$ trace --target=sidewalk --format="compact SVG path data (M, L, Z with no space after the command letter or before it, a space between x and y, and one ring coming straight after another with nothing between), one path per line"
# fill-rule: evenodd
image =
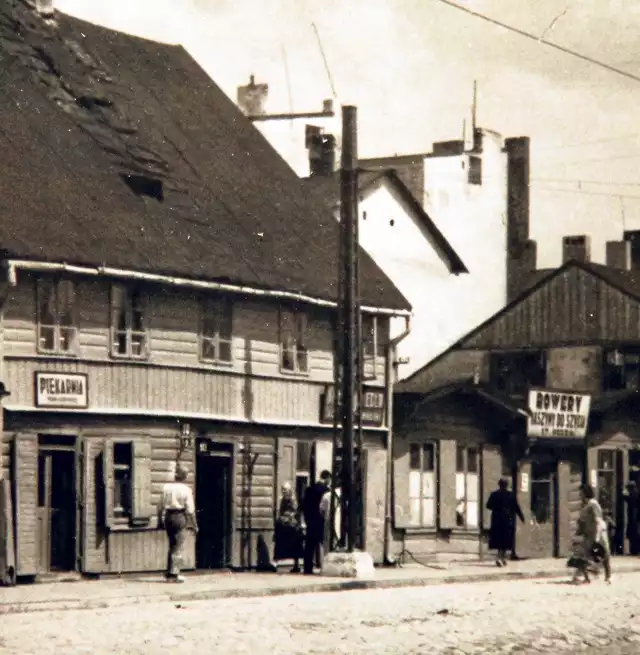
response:
M492 560L452 563L447 565L435 564L431 567L412 564L397 568L377 568L375 578L370 580L343 579L284 573L226 572L186 574L186 583L181 585L168 583L159 575L126 576L92 581L59 582L25 585L9 588L0 586L0 614L61 610L93 609L158 602L181 602L230 598L249 598L288 594L330 592L360 589L375 589L424 586L459 583L545 578L569 577L565 558L528 560L511 562L504 568L498 568ZM640 571L640 557L618 557L613 559L613 576L626 572Z

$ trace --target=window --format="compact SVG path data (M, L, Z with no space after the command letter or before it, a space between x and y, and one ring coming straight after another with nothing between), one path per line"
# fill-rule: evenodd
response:
M548 461L533 461L531 469L531 485L530 508L531 514L534 520L539 524L543 524L548 523L553 520L552 511L553 513L552 499L554 479L557 469L557 464L555 459Z
M75 319L75 290L73 282L66 280L44 278L37 281L38 352L57 354L72 354L75 349L77 329Z
M293 310L283 309L280 312L280 337L281 359L281 370L294 373L307 373L309 369L309 362L308 351L306 347L307 317L305 313Z
M630 231L625 231L623 235L623 240L631 243L631 268L636 269L640 268L640 230L632 230Z
M604 359L603 364L603 386L605 390L640 389L640 349L636 348L624 348L605 351L603 355Z
M312 468L312 457L313 443L299 440L297 443L296 459L296 493L299 505L301 506L305 492L308 486L313 473Z
M602 508L604 515L615 516L615 502L616 486L615 463L615 451L602 449L597 452L597 488L598 500Z
M130 517L132 512L132 478L133 450L131 442L127 443L115 443L113 449L113 469L114 481L113 510L115 518Z
M232 304L230 300L225 298L207 298L202 301L201 308L200 353L200 357L203 361L228 363L232 361Z
M145 314L144 298L140 287L128 287L121 285L113 285L111 291L111 309L112 355L121 357L142 358L147 357L147 335Z
M361 324L362 338L363 365L365 368L365 373L372 377L376 377L383 374L384 370L385 346L382 330L382 326L379 317L368 314L362 314Z
M468 180L469 184L478 185L482 185L482 158L475 156L470 156L469 161Z
M522 351L524 352L496 353L491 355L490 363L491 371L490 376L492 385L497 391L514 396L525 396L530 387L544 387L546 382L546 354L541 351Z
M456 523L458 527L469 529L478 528L479 524L479 450L475 447L458 446L456 454Z
M424 444L415 444L410 444L409 500L410 504L410 519L411 525L419 527L435 527L436 521L436 495L435 462L435 445L430 443Z

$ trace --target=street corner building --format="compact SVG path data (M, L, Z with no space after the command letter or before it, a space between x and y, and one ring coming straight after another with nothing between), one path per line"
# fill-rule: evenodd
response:
M640 481L640 425L638 421L640 378L640 276L632 236L607 243L607 265L589 262L587 236L565 237L565 263L557 269L535 271L523 291L500 311L426 366L395 386L394 451L394 531L396 552L405 548L417 556L477 557L486 553L486 535L491 519L485 503L502 476L510 481L526 520L517 522L515 550L520 557L568 556L581 504L580 487L585 481L593 486L609 522L613 553L629 554L624 495L628 480Z
M0 561L6 581L64 571L94 574L163 570L166 560L166 537L157 522L162 484L172 478L177 461L186 466L195 495L200 531L187 542L185 568L254 567L270 560L280 484L290 480L300 494L333 460L333 420L330 391L333 387L339 227L329 210L309 202L300 180L240 111L183 50L100 28L57 13L44 16L25 1L0 0L0 245L2 261L1 376L4 385L0 499ZM365 253L361 253L362 311L375 337L362 346L370 409L364 435L366 548L381 562L387 513L387 457L390 319L410 315L409 303Z

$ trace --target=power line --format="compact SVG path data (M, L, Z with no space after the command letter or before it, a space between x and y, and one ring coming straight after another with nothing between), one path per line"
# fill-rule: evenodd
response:
M572 148L578 148L587 147L591 145L596 145L626 140L637 139L640 135L638 132L629 134L616 137L612 137L594 140L568 144L560 144L553 146L548 146L536 147L535 150L539 152L544 151L562 150Z
M331 73L325 53L322 44L318 29L315 23L316 22L312 22L312 26L316 36L321 55L322 56L325 68L331 88L334 100L337 96L337 95Z
M564 53L592 64L614 73L635 81L640 83L640 76L622 70L614 66L547 40L541 36L537 36L531 33L501 22L486 15L461 6L450 0L437 0L440 2L458 10L495 25L541 44L548 46Z
M555 188L551 187L538 187L537 192L560 193L568 193L589 196L596 196L618 198L623 198L640 200L640 194L634 195L616 193L612 193L593 191L586 191L578 189Z
M632 182L619 182L599 180L592 180L561 178L531 178L530 182L548 182L568 184L589 185L612 186L640 187L640 183Z

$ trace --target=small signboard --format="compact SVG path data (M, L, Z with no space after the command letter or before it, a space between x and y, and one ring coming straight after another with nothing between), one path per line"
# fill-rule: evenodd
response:
M564 437L580 439L586 437L591 401L591 395L540 389L530 389L528 397L528 406L527 435L535 437Z
M35 372L35 403L36 407L83 409L88 408L88 383L86 374L79 374L44 372Z
M523 493L528 493L529 491L529 477L528 473L521 473L521 478L520 491Z
M363 403L362 424L368 426L375 426L379 427L384 424L385 412L385 390L380 388L364 387L362 395ZM333 423L334 419L334 402L335 394L333 385L327 385L323 398L321 416L321 423ZM359 417L359 415L356 398L356 421Z

